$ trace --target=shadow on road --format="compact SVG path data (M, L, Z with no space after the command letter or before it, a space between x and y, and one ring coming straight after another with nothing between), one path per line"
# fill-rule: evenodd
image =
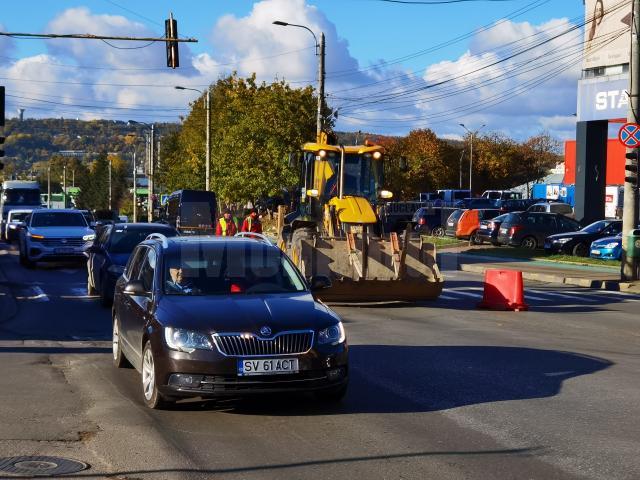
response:
M74 474L63 475L67 478L94 478L98 476L106 478L135 478L131 475L146 475L153 474L161 478L170 473L177 473L185 475L187 479L192 475L196 478L202 478L202 475L227 474L264 472L282 470L340 464L347 465L355 463L372 462L431 457L484 456L528 456L539 455L541 448L527 448L488 450L454 451L425 451L393 454L334 458L286 463L281 463L261 465L251 465L235 467L211 469L163 468L140 470L121 471L108 473L99 471L93 472L88 471ZM8 459L0 458L0 463Z
M568 352L527 348L487 346L410 346L354 345L350 351L350 379L349 392L341 404L330 405L295 396L262 397L258 400L250 399L239 401L203 401L180 403L173 407L177 410L216 410L248 415L270 415L293 416L371 413L400 413L438 411L469 405L556 396L565 380L606 369L614 363L605 359Z

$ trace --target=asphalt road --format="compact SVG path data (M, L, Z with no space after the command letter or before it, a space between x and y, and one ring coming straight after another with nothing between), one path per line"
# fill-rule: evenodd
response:
M166 478L240 478L244 479L321 478L554 479L640 479L640 383L637 376L640 369L640 297L617 292L591 291L546 284L527 284L528 312L489 312L474 308L482 293L481 277L460 272L447 272L447 289L438 301L416 306L372 307L334 307L344 318L351 348L351 385L343 405L330 407L301 396L224 403L193 401L179 404L170 411L149 411L141 401L140 376L132 369L113 369L110 358L110 311L101 308L97 299L86 297L86 274L82 265L48 266L29 272L18 265L16 255L0 246L0 302L14 302L15 309L3 308L0 323L0 419L0 458L18 455L56 455L88 462L92 468L71 478L161 479Z

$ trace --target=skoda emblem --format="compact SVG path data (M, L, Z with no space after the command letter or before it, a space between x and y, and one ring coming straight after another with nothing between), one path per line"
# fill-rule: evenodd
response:
M260 334L263 336L267 337L271 335L272 333L272 332L271 328L267 326L263 326L260 330Z

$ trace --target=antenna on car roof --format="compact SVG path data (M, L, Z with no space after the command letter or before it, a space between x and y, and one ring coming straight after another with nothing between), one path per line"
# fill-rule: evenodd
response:
M160 233L152 233L147 236L145 240L159 240L162 242L162 246L164 249L168 248L168 240L166 236Z
M259 233L247 232L239 232L234 235L236 237L241 237L252 238L259 241L262 241L267 244L271 246L275 246L268 237L264 235Z

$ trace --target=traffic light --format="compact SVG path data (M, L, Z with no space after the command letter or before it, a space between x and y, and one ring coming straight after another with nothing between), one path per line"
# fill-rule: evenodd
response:
M630 160L634 160L636 162L629 164L625 164L625 182L638 186L638 179L640 176L640 164L639 160L640 156L640 151L636 150L632 152L626 153L625 157Z
M179 59L178 42L173 41L178 38L177 22L170 13L170 18L165 20L165 34L166 42L167 66L174 69L179 67Z

